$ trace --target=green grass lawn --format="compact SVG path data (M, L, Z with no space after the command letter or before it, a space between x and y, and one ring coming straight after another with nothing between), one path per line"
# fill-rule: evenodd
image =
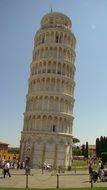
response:
M88 165L86 160L75 160L73 161L72 170L76 170L74 169L79 170L88 170Z
M87 161L88 160L74 160L73 162L73 166L80 167L85 167L83 166L87 167L88 166Z
M74 160L73 162L72 169L76 170L74 169L79 170L88 170L88 168L89 164L88 164L87 160ZM93 163L93 169L96 170L97 170L98 166L98 163L95 163L95 166ZM107 165L104 165L104 168L107 169Z
M89 189L96 190L107 190L107 187L95 187L91 188L59 188L59 190L91 190ZM0 190L27 190L26 188L0 188ZM41 188L43 189L39 188L40 189L36 188L28 188L28 190L51 190L55 190L57 188L45 188L47 189Z

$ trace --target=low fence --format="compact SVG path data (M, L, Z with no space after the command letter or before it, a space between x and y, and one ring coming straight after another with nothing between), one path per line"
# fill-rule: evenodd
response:
M13 188L11 187L22 188L59 188L82 187L88 187L92 188L93 186L98 187L104 186L107 187L107 182L98 183L94 183L94 184L89 182L89 176L88 171L76 171L76 173L73 171L68 171L57 173L55 172L57 171L48 171L44 170L42 173L42 170L34 169L29 172L29 168L26 173L25 170L10 170L11 176L11 178L10 179L7 175L5 179L4 179L2 175L2 171L0 171L1 175L0 176L0 187L8 187Z

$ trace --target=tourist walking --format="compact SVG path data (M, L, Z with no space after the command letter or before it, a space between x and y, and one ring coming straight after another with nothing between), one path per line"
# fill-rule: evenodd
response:
M11 175L9 171L10 167L10 164L7 160L4 165L4 170L3 168L4 174L3 173L5 179L5 177L7 173L10 178L11 176Z
M99 160L98 169L98 176L100 181L102 181L104 177L104 166L102 162L100 161Z

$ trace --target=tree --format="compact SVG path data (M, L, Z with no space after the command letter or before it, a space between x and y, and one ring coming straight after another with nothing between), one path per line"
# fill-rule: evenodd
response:
M103 164L107 163L107 152L102 152L101 155L101 157Z
M19 154L19 148L17 147L9 147L8 150L9 153L14 154Z
M100 154L101 151L100 150L100 141L98 137L96 140L96 156L99 157L100 157L101 152Z
M81 150L79 146L75 146L74 148L73 146L73 156L80 156L81 154Z
M73 136L73 143L76 144L74 143L79 143L81 141L77 138L74 138Z
M85 145L83 143L81 151L83 156L85 156Z
M86 142L85 154L85 158L88 158L88 142Z
M101 157L101 153L104 152L105 146L104 141L104 137L102 135L100 138L100 155Z
M107 137L105 137L105 152L107 152Z
M103 136L105 137L101 136L99 137L101 138L97 138L96 141L96 155L97 157L101 157L102 152L107 152L107 137Z

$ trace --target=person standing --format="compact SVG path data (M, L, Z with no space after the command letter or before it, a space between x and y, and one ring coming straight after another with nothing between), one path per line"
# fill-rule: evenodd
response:
M5 165L4 163L4 179L7 173L10 178L11 176L11 175L9 171L10 167L10 165L9 161L6 161Z
M89 179L90 183L92 180L92 176L93 170L91 162L89 165Z
M98 176L100 181L103 181L104 175L104 166L102 162L100 161L99 160L98 169Z

